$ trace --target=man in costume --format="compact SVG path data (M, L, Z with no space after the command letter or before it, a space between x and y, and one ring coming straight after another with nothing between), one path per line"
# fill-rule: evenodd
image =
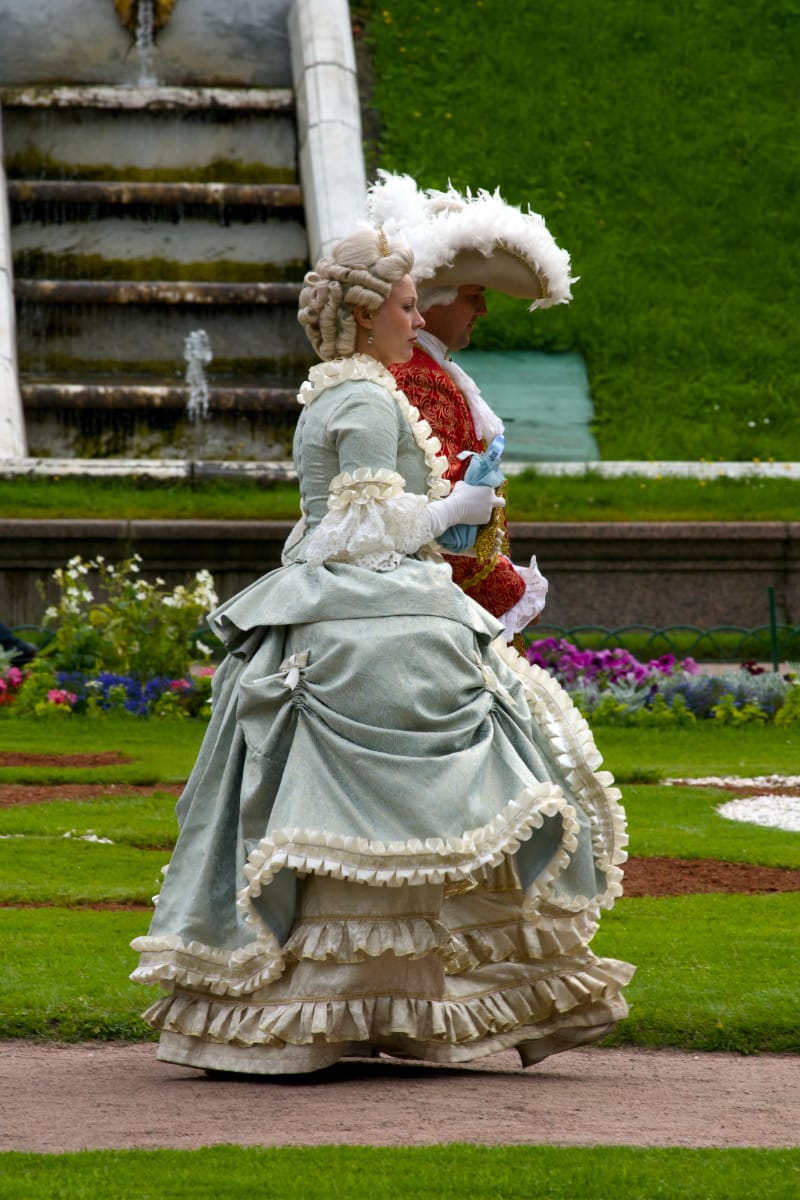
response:
M368 203L370 219L410 245L416 257L412 274L419 293L419 307L426 321L411 361L391 368L401 389L431 427L450 463L447 476L453 484L464 476L471 451L480 452L503 430L503 423L484 400L475 382L450 356L468 345L475 321L487 313L484 291L489 288L530 301L530 310L570 301L570 257L557 246L540 216L507 204L497 192L460 195L452 186L447 192L419 190L412 177L379 172L378 181L370 189ZM497 510L494 529L478 542L474 553L446 555L456 583L504 624L507 641L519 644L521 632L538 618L544 606L548 586L533 557L528 566L515 565L510 559L504 508Z

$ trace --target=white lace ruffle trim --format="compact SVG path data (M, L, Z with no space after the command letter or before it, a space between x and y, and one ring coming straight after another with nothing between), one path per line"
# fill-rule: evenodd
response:
M607 891L596 899L601 908L612 908L614 899L622 894L622 866L627 859L628 834L621 796L610 772L601 770L602 759L588 724L566 692L547 671L530 663L499 638L493 644L500 656L522 681L533 720L542 729L557 760L590 822L595 863L608 879Z
M422 958L433 952L443 959L447 975L454 975L490 963L555 960L581 951L595 934L599 918L595 906L577 914L548 914L547 907L529 899L504 922L450 927L434 917L425 915L386 917L349 916L340 920L320 917L299 919L283 949L271 934L231 953L193 942L185 944L175 936L139 937L131 945L142 957L131 978L142 984L159 983L170 991L179 988L241 998L251 996L281 976L289 963L305 960L345 963L359 962L391 952L395 957ZM463 915L469 915L468 902Z
M366 1041L379 1036L400 1036L452 1045L477 1041L491 1035L549 1020L557 1014L591 1011L592 1005L613 1004L634 972L630 965L613 959L597 959L588 952L582 962L523 984L487 988L484 993L460 1000L391 995L356 996L340 995L307 1000L241 1003L176 992L159 1000L143 1015L155 1028L211 1041L239 1045L305 1045L320 1037L330 1041Z
M428 501L424 496L405 492L403 477L385 468L374 472L360 467L352 473L342 473L331 480L328 512L307 540L304 556L309 565L320 565L327 561L346 561L376 571L393 570L405 555L413 554L430 541L431 531L427 513Z
M158 983L170 990L176 986L207 991L214 995L246 996L281 977L286 967L278 941L269 930L262 936L241 948L233 951L214 948L196 941L185 943L175 935L141 936L131 941L131 947L140 954L140 963L129 978L144 985Z
M560 848L535 884L542 891L567 866L576 847L579 828L574 812L557 785L544 783L524 790L483 827L467 831L460 837L416 839L386 843L353 836L331 834L316 830L298 829L272 830L249 855L243 871L248 882L237 896L237 906L247 922L260 929L262 922L254 902L279 871L285 868L375 886L399 886L472 880L474 873L483 867L498 865L506 854L514 853L548 817L561 816L563 825ZM571 908L578 912L589 904L587 897L577 896Z
M498 617L504 627L507 641L511 641L515 634L525 629L544 610L549 583L539 570L536 557L532 556L528 568L514 563L514 569L525 582L525 591L522 597L514 606Z

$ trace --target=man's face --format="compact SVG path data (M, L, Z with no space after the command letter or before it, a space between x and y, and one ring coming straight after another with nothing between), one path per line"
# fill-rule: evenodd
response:
M443 342L451 352L463 349L469 344L474 323L479 318L487 315L483 286L466 284L459 286L457 298L450 305L435 305L426 310L424 314L426 328Z

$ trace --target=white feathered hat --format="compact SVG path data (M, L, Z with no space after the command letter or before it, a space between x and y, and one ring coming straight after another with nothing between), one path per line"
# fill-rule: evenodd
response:
M540 215L504 202L498 190L460 193L450 185L447 191L420 190L411 176L380 171L376 182L368 189L367 208L370 221L383 228L387 237L404 241L415 254L412 276L419 287L430 288L477 284L529 301L531 310L568 302L571 298L570 257L556 244Z

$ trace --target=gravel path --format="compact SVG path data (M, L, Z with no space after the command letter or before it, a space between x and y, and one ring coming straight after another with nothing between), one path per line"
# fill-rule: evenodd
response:
M157 1062L154 1044L47 1045L20 1041L0 1043L0 1150L55 1152L108 1148L192 1148L220 1144L263 1146L340 1144L398 1146L462 1141L486 1144L529 1144L715 1147L795 1147L800 1145L800 1056L753 1056L592 1048L567 1052L523 1073L513 1052L501 1053L470 1067L444 1068L389 1059L348 1061L316 1076L285 1080L210 1079L193 1070Z

